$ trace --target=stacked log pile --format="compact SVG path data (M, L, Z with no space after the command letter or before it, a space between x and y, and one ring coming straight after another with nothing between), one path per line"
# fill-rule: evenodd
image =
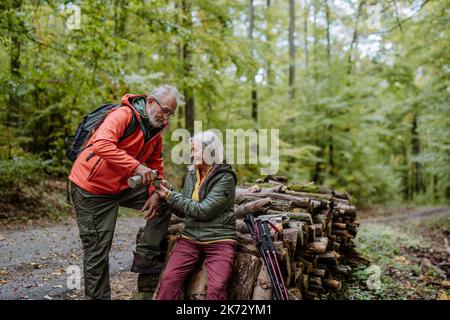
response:
M247 188L237 188L235 206L237 235L238 241L233 273L228 285L228 298L234 300L269 300L275 298L269 275L258 250L243 220L248 213L252 213L254 217L264 215L272 219L274 223L281 222L282 228L282 236L274 232L274 242L284 278L291 299L320 299L324 293L341 289L341 280L351 274L351 268L346 263L346 257L353 253L354 244L353 240L357 233L356 210L350 203L349 195L321 187L290 185L283 178L270 176ZM187 281L184 290L184 299L205 299L207 288L207 275L201 260L198 266ZM184 226L182 220L174 217L169 227L167 254L166 260L170 254L170 250ZM138 286L140 291L151 291L148 283L157 284L155 277L140 275Z

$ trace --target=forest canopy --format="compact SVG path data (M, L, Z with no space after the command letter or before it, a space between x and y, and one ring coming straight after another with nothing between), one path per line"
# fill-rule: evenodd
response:
M165 157L169 175L182 177L185 166L170 164L171 132L179 127L193 131L194 120L201 120L207 128L275 128L279 129L280 157L280 174L299 182L323 185L348 191L361 204L391 201L425 203L443 203L450 199L449 124L449 28L448 1L412 0L373 1L365 0L220 0L216 1L162 0L56 1L2 0L0 9L0 188L24 178L34 184L43 174L64 177L72 165L65 157L64 138L73 132L83 115L105 102L119 103L125 93L147 93L160 84L168 83L177 86L184 97L184 103L178 110L165 137ZM260 174L255 165L236 165L240 182L252 181Z

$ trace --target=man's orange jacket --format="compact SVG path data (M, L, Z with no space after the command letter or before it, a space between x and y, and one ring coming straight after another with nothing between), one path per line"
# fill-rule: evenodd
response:
M122 105L131 106L117 108L108 115L86 144L91 146L82 151L78 156L69 175L69 179L78 186L92 194L105 195L117 194L128 188L127 180L139 164L144 163L150 168L158 170L160 179L164 177L164 167L162 155L162 133L167 126L163 128L145 144L143 131L138 128L128 137L122 141L118 142L133 118L131 112L135 112L137 119L142 122L140 114L132 106L131 102L134 98L144 96L128 94L122 98ZM149 194L153 193L153 186L149 186Z

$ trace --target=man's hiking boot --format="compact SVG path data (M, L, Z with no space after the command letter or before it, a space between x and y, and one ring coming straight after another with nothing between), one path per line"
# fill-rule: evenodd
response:
M157 274L161 273L163 265L161 261L156 258L149 259L143 256L136 252L133 252L134 256L133 262L131 268L131 272L143 274Z

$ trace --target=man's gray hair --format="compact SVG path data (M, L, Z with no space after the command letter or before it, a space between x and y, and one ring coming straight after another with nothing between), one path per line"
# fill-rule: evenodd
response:
M153 96L157 98L155 99L167 98L168 96L173 98L176 102L177 107L181 102L181 97L179 92L177 88L173 86L165 84L158 87L153 90L149 95L149 96Z

